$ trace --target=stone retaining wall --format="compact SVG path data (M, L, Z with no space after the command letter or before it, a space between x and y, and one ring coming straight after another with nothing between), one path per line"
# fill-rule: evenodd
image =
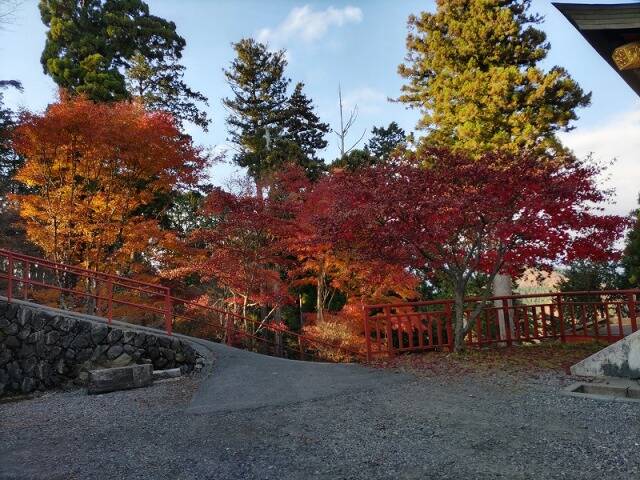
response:
M198 355L190 345L182 340L152 333L136 331L108 325L91 319L62 314L17 303L0 301L0 396L9 393L24 393L64 386L73 383L80 385L85 384L89 369L119 367L132 364L151 363L155 369L180 368L186 373L194 368Z

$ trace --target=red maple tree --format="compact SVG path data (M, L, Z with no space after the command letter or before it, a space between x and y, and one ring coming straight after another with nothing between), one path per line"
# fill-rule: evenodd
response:
M417 153L409 153L389 163L352 172L339 172L326 178L324 187L331 202L319 224L322 234L342 249L349 249L364 258L394 263L427 276L441 273L455 293L455 350L464 349L464 337L481 311L484 302L479 302L465 322L465 296L470 279L479 272L486 275L485 299L489 297L492 280L499 272L516 273L527 267L549 268L554 262L570 261L577 258L608 259L616 256L615 245L628 223L624 217L602 214L601 206L609 197L598 185L599 167L580 161L542 162L532 156L511 157L493 152L478 159L441 149L426 149Z

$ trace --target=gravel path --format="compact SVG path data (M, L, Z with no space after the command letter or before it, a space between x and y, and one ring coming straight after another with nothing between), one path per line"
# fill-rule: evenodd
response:
M560 396L559 389L570 381L569 377L548 375L537 378L516 379L506 374L486 375L464 373L451 380L442 377L416 378L376 391L360 391L286 405L199 414L186 413L200 379L188 378L143 389L93 396L78 391L54 393L28 401L0 405L0 479L295 479L514 479L640 479L640 404L604 402Z

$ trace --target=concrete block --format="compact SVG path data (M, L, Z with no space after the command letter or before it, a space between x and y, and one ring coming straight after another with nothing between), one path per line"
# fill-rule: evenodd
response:
M603 376L636 379L640 378L640 331L637 331L613 344L594 354L571 367L571 373L580 376L586 376L601 377Z
M152 366L147 364L142 365L134 365L125 367L95 370L89 372L87 392L91 394L103 393L120 390L143 387L151 385L153 379L152 374Z
M174 369L156 370L153 371L153 381L173 378L177 378L181 376L181 368L172 368Z

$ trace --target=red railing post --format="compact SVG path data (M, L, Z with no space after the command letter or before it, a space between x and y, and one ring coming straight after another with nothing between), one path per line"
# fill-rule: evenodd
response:
M564 318L562 306L562 296L558 294L557 299L558 316L560 331L560 335L561 343L566 343L565 326L564 322Z
M451 303L447 302L445 305L445 325L447 334L447 338L448 348L451 353L454 349L454 344L453 321L453 316Z
M14 265L12 252L8 251L8 265L7 278L8 282L7 291L7 296L8 302L10 302L12 298L12 289L13 271Z
M371 361L372 354L371 347L371 335L368 315L369 311L368 311L367 307L363 307L363 325L365 338L366 348L366 356L367 362Z
M25 301L28 300L28 295L29 273L30 265L29 261L23 260L22 264L23 266L22 278L23 290L23 298Z
M232 342L232 337L233 333L232 324L232 319L228 312L226 312L225 317L226 317L225 324L225 330L226 344L231 346Z
M168 288L165 292L165 330L168 335L172 335L173 311L173 307L171 295Z
M384 314L386 326L387 346L387 353L390 358L394 355L393 347L393 343L391 319L391 312L389 307L384 307Z
M107 307L107 315L108 323L110 324L112 323L113 309L113 282L111 278L109 278L107 282L107 292L108 296Z
M503 298L502 303L503 319L505 327L505 333L507 345L509 347L513 346L512 345L511 319L510 317L509 304L507 298Z
M636 297L634 293L629 293L627 297L628 297L629 318L630 318L631 328L632 332L638 331L637 325L636 302ZM624 336L624 332L620 332L621 337Z
M299 349L299 355L300 360L304 360L304 352L302 340L302 335L299 335L298 337Z

